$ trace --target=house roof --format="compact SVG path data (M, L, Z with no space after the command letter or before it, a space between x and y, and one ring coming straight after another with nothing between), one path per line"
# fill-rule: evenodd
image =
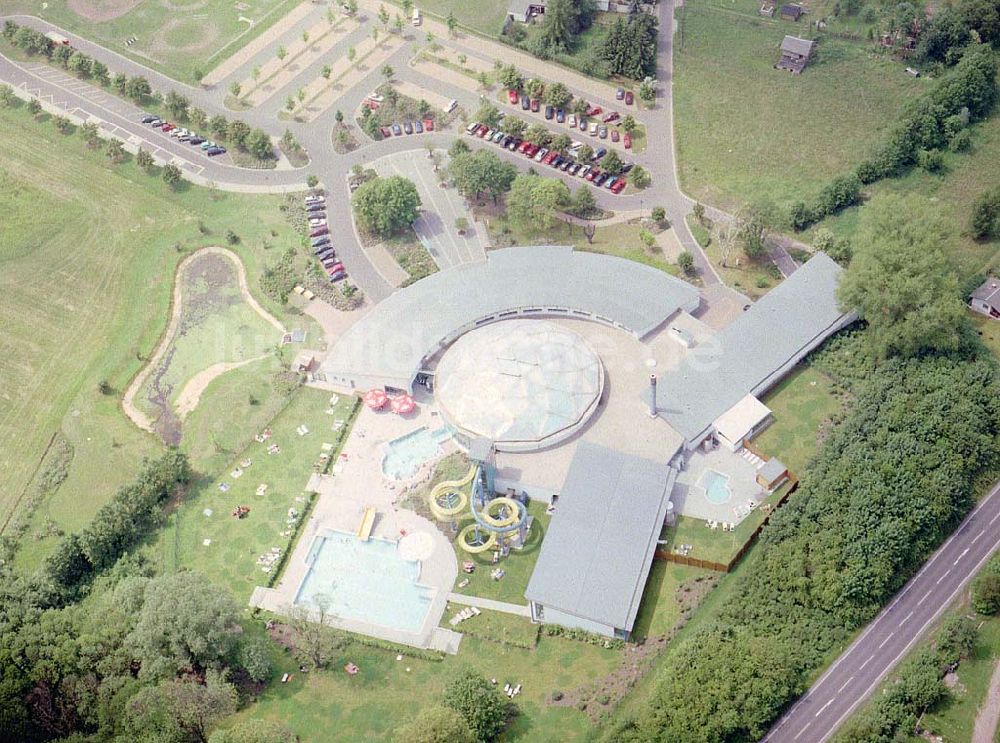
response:
M677 368L662 374L657 389L657 410L690 443L698 443L708 431L713 422L748 394L759 395L786 373L788 369L834 332L848 324L854 317L839 310L836 298L836 288L842 269L824 253L818 253L724 329L695 347Z
M783 475L787 472L787 468L785 464L776 458L771 458L764 463L758 470L758 476L764 478L766 482L770 483Z
M794 4L786 4L781 6L780 11L780 15L787 15L797 19L803 14L804 10L800 5Z
M817 42L813 40L808 40L786 34L781 44L781 51L809 58L815 49Z
M985 282L972 292L971 297L979 300L985 303L991 307L1000 311L1000 280L994 277L990 276Z
M526 19L528 15L530 3L529 0L510 0L508 8L508 13L516 18Z
M457 265L438 272L390 295L342 334L321 366L328 379L350 379L360 388L387 385L407 390L427 359L463 333L488 322L515 317L563 316L596 319L643 338L679 309L694 310L701 300L695 287L651 267L617 257L574 250L571 246L532 246L491 251L487 260Z
M748 394L712 423L717 432L730 441L739 441L751 433L756 426L768 418L771 414L771 410L752 395Z
M632 456L582 440L578 445L525 594L529 600L601 624L630 631L635 620L659 535L668 507L676 471L667 465Z

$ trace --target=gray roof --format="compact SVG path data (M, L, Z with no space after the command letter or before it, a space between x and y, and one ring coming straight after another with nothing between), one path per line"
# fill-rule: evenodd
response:
M979 300L996 309L1000 310L1000 282L994 277L990 276L984 283L972 292L971 298Z
M594 622L630 631L636 618L654 552L667 509L676 471L667 465L628 455L582 440L578 445L525 595L530 600Z
M700 296L694 287L659 270L629 260L575 250L568 246L535 246L491 251L487 260L455 266L429 276L383 300L339 338L321 368L331 382L348 380L360 388L386 385L407 389L427 358L465 332L487 322L518 316L586 316L624 329L641 339L679 309L691 310L698 306Z
M787 471L786 465L776 458L771 458L758 468L758 474L764 477L766 481L770 482L782 475Z
M804 39L797 37L786 35L781 44L782 51L806 57L810 57L816 47L816 41Z
M748 394L759 395L782 377L796 363L830 335L853 320L837 307L836 288L842 269L824 253L818 253L719 333L694 348L677 368L661 375L657 389L657 410L690 444L700 441L716 419Z

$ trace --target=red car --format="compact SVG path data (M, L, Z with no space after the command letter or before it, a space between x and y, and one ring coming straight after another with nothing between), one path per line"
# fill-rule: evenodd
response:
M520 145L517 146L517 152L524 154L530 146L530 142L523 140Z
M619 178L614 184L611 189L612 194L619 194L626 187L627 183L624 178Z
M625 103L628 105L633 105L634 100L634 96L632 91L626 91L625 96Z
M603 123L608 124L612 122L616 121L620 118L620 114L616 111L613 111L608 114L602 119Z
M479 138L483 138L489 129L486 125L480 125L478 129L476 130L476 134Z
M539 112L540 108L540 103L539 99L532 99L530 102L530 108L532 112Z
M541 163L545 165L550 165L558 155L558 153L553 151L547 154L542 160Z
M389 127L383 126L379 128L382 138L391 138L391 131Z
M623 139L623 145L625 149L630 149L632 145L632 139L629 133L625 133Z
M509 103L513 105L517 105L519 101L519 96L518 91L512 89L508 91L508 95Z
M603 108L599 106L591 106L587 111L586 115L590 117L597 117L603 112Z
M433 119L424 119L423 124L425 131L429 132L434 130L434 123Z
M528 158L533 158L540 148L530 143L528 147L524 153Z
M160 128L164 132L168 132L176 128L176 125L175 125L171 123L166 123Z
M322 226L314 229L309 233L309 237L313 238L329 234L329 230L327 226Z
M344 266L341 262L337 262L333 264L325 267L327 272L330 274L346 271Z
M594 168L585 176L585 180L592 182L602 172L598 168Z

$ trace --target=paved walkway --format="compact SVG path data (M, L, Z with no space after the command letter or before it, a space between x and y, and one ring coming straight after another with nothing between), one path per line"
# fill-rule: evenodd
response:
M971 743L993 743L995 734L1000 717L1000 661L995 666L985 698L977 716L972 736Z
M530 608L526 605L521 605L498 601L486 598L461 594L453 592L448 594L448 601L467 606L474 606L482 609L486 609L530 618Z

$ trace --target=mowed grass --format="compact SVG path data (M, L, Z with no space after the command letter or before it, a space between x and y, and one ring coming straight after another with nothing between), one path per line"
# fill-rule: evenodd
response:
M695 198L726 208L764 198L784 205L803 197L812 197L830 177L852 168L895 117L905 101L925 91L931 82L907 76L901 64L870 57L868 45L824 36L815 60L801 76L773 69L783 35L808 33L808 25L758 19L756 1L691 0L678 13L680 28L675 43L674 110L680 174L684 188Z
M774 412L774 422L753 440L754 445L764 453L780 459L794 473L801 475L819 448L819 438L824 427L840 409L841 403L834 394L830 379L814 367L807 365L801 365L764 398L763 402Z
M419 7L422 12L436 15L442 20L447 19L449 15L453 14L460 24L486 36L493 37L499 36L507 13L508 5L500 0L489 0L471 3L460 0L428 0L424 2L414 3L415 7ZM410 18L403 18L405 22L410 23Z
M682 614L681 604L678 600L678 592L683 584L695 578L714 575L711 571L660 560L654 560L651 567L637 617L633 629L633 636L642 638L665 635L676 625Z
M230 720L250 718L272 720L287 725L304 740L337 743L390 740L394 729L411 720L420 710L440 700L448 679L461 668L470 667L488 678L496 678L501 689L506 682L522 685L522 691L514 701L519 713L500 740L547 743L567 743L588 740L594 728L583 713L571 707L557 707L548 703L554 690L566 692L612 671L620 661L620 652L565 639L542 637L534 650L503 647L491 641L464 636L458 654L437 662L405 657L397 662L395 653L356 644L348 647L324 671L301 674L291 655L276 652L274 680L286 672L294 675L287 684L272 683L257 700ZM350 661L361 668L356 676L348 676L342 669Z
M338 436L330 430L335 419L349 420L357 400L343 395L328 415L330 392L303 387L296 392L287 406L270 424L272 436L263 443L253 441L243 450L235 454L219 476L200 481L171 516L154 553L162 556L161 564L165 572L187 569L196 569L230 592L240 604L245 603L256 586L266 585L271 573L262 572L255 560L273 547L286 549L290 539L289 510L293 508L302 516L306 506L305 487L326 442L335 446L330 456L337 456ZM231 515L237 505L250 506L251 512L241 520ZM253 463L236 479L231 474L245 458ZM268 447L274 443L281 447L277 454L268 454ZM305 424L310 432L302 437L295 430ZM255 495L260 484L267 484L266 494ZM220 483L230 486L226 493L219 489ZM232 421L232 426L246 426L243 422ZM259 431L245 430L252 438Z
M242 4L223 0L144 0L140 2L92 2L79 4L93 9L93 19L82 16L71 10L69 0L49 0L46 4L28 0L14 0L6 4L5 11L11 14L22 13L36 16L181 81L195 84L197 70L206 73L265 31L297 4L299 0L245 0ZM126 11L112 18L116 7ZM126 47L125 41L133 37L138 40ZM240 21L240 17L252 20L253 25Z
M165 326L176 263L191 249L216 242L229 227L243 238L236 250L245 261L252 290L265 263L274 260L264 246L298 245L298 240L279 210L279 197L220 194L213 198L205 190L187 186L173 194L161 180L144 175L130 163L112 167L100 153L88 152L80 137L59 135L48 121L34 122L22 107L0 110L0 202L5 206L0 241L0 443L0 524L14 509L51 436L62 429L75 452L67 480L39 510L30 532L47 519L66 531L81 529L114 490L137 473L143 456L156 454L162 446L154 436L139 431L120 411L119 396L155 346ZM30 566L43 556L55 540L28 538L19 557ZM289 325L304 325L304 317L289 321L280 308L258 295L258 300ZM98 383L108 382L113 393L100 394ZM207 236L199 233L198 220L211 230Z

